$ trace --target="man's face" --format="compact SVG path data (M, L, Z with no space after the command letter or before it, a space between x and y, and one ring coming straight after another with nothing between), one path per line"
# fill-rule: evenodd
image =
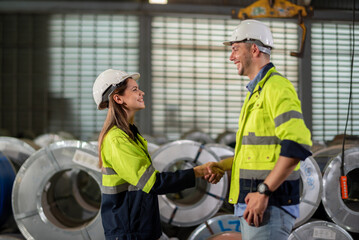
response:
M229 59L237 66L238 72L239 75L246 76L250 73L250 67L252 63L251 55L249 49L250 51L251 43L250 45L246 43L233 43L232 46L232 52Z

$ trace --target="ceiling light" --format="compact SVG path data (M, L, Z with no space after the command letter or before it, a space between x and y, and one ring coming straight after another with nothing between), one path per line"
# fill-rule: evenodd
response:
M152 4L167 4L167 0L149 0L149 3Z

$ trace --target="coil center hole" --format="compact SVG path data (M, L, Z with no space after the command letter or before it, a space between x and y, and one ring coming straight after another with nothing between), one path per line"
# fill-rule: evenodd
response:
M182 191L176 193L172 193L166 194L166 197L175 204L175 205L184 207L194 205L199 202L200 202L206 193L207 187L207 181L201 178L196 178L196 183L195 187L186 189ZM180 159L165 168L164 171L174 172L178 170L190 169L196 166L192 159Z
M347 176L348 192L348 199L344 201L347 207L354 211L359 212L359 168L355 168L346 175Z
M57 173L52 176L47 183L42 193L42 197L41 199L43 211L48 220L58 227L63 228L74 228L83 226L89 223L93 219L95 218L99 211L101 202L101 192L98 184L93 177L90 176L87 172L77 169L72 169L70 170L64 170Z

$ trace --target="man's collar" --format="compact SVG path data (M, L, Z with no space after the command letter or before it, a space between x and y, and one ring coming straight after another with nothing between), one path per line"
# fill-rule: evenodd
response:
M256 86L261 79L263 79L263 78L272 67L274 67L273 63L270 62L263 67L261 69L258 73L253 80L250 81L246 87L252 94Z

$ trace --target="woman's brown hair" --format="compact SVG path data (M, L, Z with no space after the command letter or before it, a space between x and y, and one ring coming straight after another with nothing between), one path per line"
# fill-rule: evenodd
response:
M105 136L110 129L114 126L118 127L122 130L133 140L135 140L135 137L129 127L129 124L127 118L126 108L126 104L117 104L112 97L116 94L123 96L128 84L128 78L119 84L119 85L109 97L109 104L108 109L107 116L105 120L101 131L99 135L98 142L99 160L99 164L100 168L102 167L101 148L102 143Z

